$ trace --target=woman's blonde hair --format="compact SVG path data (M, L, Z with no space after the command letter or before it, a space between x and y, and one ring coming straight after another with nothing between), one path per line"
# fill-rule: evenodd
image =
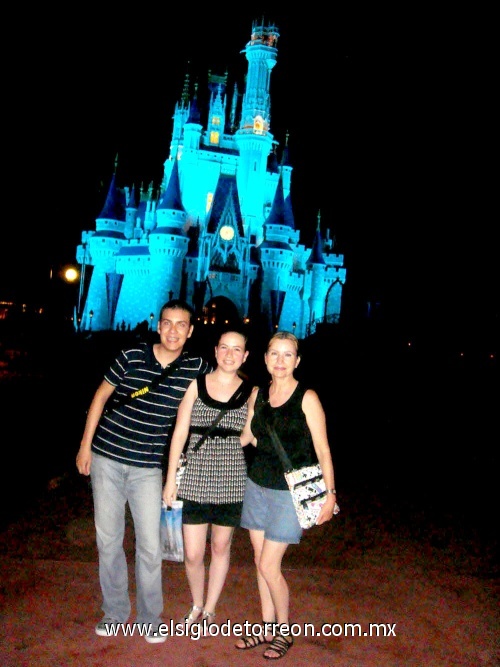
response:
M293 342L296 348L297 356L300 356L299 349L299 341L297 337L293 333L286 331L278 331L274 334L273 334L268 343L267 349L269 350L269 348L274 340L289 340Z

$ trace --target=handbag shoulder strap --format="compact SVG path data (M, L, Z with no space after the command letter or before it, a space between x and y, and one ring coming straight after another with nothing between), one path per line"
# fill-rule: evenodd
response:
M271 426L266 420L265 425L266 429L277 452L285 472L293 469L292 463L287 454L273 426Z

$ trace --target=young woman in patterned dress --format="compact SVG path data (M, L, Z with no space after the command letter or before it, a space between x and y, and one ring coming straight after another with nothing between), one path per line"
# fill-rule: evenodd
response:
M241 378L238 371L247 358L246 337L238 331L226 331L221 335L215 348L216 368L190 384L180 405L170 447L167 475L162 498L169 507L175 499L183 500L183 530L186 573L192 597L192 606L183 619L187 629L192 623L206 620L209 624L215 615L215 608L223 588L229 567L231 542L235 526L239 526L247 474L245 458L240 438L247 416L247 403L252 387L249 382ZM205 579L205 552L209 525L211 529L211 553L206 600L204 603ZM176 485L176 472L179 459L188 438L187 465L178 489ZM222 408L227 410L220 422L196 451L195 446Z

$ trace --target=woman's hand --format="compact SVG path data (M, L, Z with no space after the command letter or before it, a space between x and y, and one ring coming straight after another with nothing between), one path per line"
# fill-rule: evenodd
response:
M327 494L326 500L322 506L320 513L316 522L316 525L320 525L332 519L334 515L334 512L336 500L336 494Z
M178 489L174 481L173 483L166 483L163 490L162 498L164 502L167 506L171 507L173 502L177 499L177 491Z

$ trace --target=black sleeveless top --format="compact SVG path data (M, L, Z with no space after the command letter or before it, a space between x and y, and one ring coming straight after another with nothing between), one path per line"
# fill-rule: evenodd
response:
M288 400L282 405L278 407L273 407L268 403L269 393L269 387L259 389L254 408L254 415L251 422L251 428L253 435L258 439L255 454L249 470L249 478L255 483L266 488L281 490L288 490L284 475L283 466L265 426L266 422L273 426L294 468L312 464L317 462L316 456L311 436L302 407L302 400L307 387L303 387L299 382L296 388Z

